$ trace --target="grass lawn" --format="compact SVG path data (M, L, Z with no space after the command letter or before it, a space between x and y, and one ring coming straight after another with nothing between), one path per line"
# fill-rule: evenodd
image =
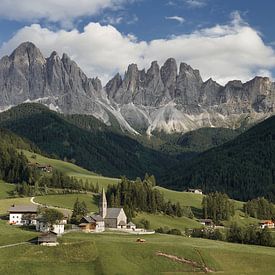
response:
M71 209L72 211L75 202L77 198L81 201L85 201L89 211L93 212L98 210L98 206L97 202L96 202L93 194L66 194L64 195L51 195L39 196L35 197L34 201L41 204L44 204L55 207Z
M146 220L150 221L150 228L152 229L156 229L162 227L176 228L184 232L185 228L200 228L201 224L194 219L190 219L186 217L174 217L166 215L160 214L155 214L157 215L146 213L138 213L138 215L134 218L134 222L137 223L142 219L146 219Z
M157 256L156 253L161 252L179 257L183 257L195 261L200 264L205 263L206 266L224 275L249 274L275 274L275 264L274 266L275 249L273 248L233 244L209 240L188 238L178 236L166 235L152 235L144 236L146 243L136 243L137 236L133 236L124 234L113 234L109 233L99 234L70 233L63 236L60 240L61 244L57 247L43 247L35 245L26 245L0 249L0 274L7 274L109 274L133 275L146 274L186 274L190 275L203 274L200 270L184 263L179 263L163 257Z
M28 241L33 238L37 236L39 234L36 232L24 230L19 227L10 225L9 226L8 221L0 220L0 246L10 244Z
M172 202L178 202L182 205L180 206L189 206L194 208L201 209L202 207L202 203L203 195L186 192L182 192L170 190L162 187L157 186L156 188L161 192L164 194L165 198L171 201Z
M0 180L0 199L4 199L9 197L10 195L9 193L15 189L15 185L6 183Z
M71 163L65 162L60 160L48 158L25 150L19 150L23 152L30 162L35 163L37 162L41 164L48 164L60 171L69 176L76 177L77 179L88 180L89 182L94 184L94 185L98 183L100 188L104 187L106 189L108 185L108 184L112 184L116 183L120 180L119 179L104 177L87 170ZM37 158L32 158L33 155L37 156L35 157Z

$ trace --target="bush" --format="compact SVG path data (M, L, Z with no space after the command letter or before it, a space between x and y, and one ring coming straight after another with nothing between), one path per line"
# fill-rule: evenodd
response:
M65 224L64 227L65 230L71 230L72 228L72 224Z
M138 229L139 228L150 229L150 222L149 221L145 219L141 219L137 224Z
M161 234L164 234L178 235L182 235L182 232L178 229L176 228L170 229L167 227L161 227L159 228L158 228L154 231Z

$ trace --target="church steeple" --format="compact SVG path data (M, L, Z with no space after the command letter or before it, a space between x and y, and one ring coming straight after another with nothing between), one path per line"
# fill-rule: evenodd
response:
M106 217L107 213L107 201L104 188L103 187L102 192L99 204L99 213L101 217L102 215L103 219Z

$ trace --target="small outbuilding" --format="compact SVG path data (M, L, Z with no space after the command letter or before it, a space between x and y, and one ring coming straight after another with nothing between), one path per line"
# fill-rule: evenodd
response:
M128 228L126 229L132 229L134 232L136 229L136 225L134 223L130 222L129 222L126 227Z
M194 189L190 188L186 191L190 193L198 194L202 195L203 193L204 192L200 189Z
M210 227L214 227L215 226L213 220L211 219L200 219L199 222L204 226Z
M42 233L38 238L37 243L38 245L49 246L56 246L58 245L57 238L57 234L53 232L48 232L46 233Z

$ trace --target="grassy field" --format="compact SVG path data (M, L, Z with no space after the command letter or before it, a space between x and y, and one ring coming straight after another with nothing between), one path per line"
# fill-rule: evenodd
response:
M112 184L116 183L120 180L119 179L104 177L96 174L78 166L71 163L65 162L60 160L48 158L28 151L22 150L23 152L30 162L35 163L37 162L41 164L48 164L67 175L70 176L74 177L78 179L87 180L91 183L95 184L94 185L98 183L100 188L105 187L103 188L107 188L108 184ZM35 155L36 157L34 158L31 156Z
M137 223L142 219L146 219L146 220L150 221L150 228L152 229L156 229L162 227L176 228L182 231L183 231L187 228L200 228L201 224L194 219L190 219L186 217L174 217L166 215L159 214L153 215L155 214L143 213L138 213L138 215L134 218L134 222Z
M33 238L37 236L38 234L37 232L24 230L16 226L9 225L8 222L9 221L0 220L0 246L16 243L28 241Z
M59 247L43 247L31 244L22 245L14 247L0 248L0 274L106 274L128 274L134 275L145 274L203 274L202 270L185 263L181 263L156 255L160 252L194 261L201 265L205 265L214 271L225 275L268 274L275 274L275 264L274 266L275 248L241 245L201 239L196 239L177 236L159 234L144 236L146 243L136 243L137 237L125 234L105 233L101 234L70 233L62 236ZM35 232L24 231L19 228L12 227L0 221L0 246L8 242L14 243L28 240L36 236Z
M4 182L0 180L0 199L4 199L10 197L10 192L11 192L15 189L15 185L9 184Z
M167 188L159 187L155 187L161 192L162 192L166 199L170 200L172 202L178 202L183 206L189 206L193 208L201 209L202 205L201 206L202 203L203 195L186 192L181 192L165 189Z
M96 199L93 194L68 194L64 195L51 195L39 196L35 197L34 201L41 204L44 204L55 207L71 209L72 211L75 202L78 197L79 201L83 201L85 202L87 206L89 211L94 212L98 210L97 202L95 201Z

